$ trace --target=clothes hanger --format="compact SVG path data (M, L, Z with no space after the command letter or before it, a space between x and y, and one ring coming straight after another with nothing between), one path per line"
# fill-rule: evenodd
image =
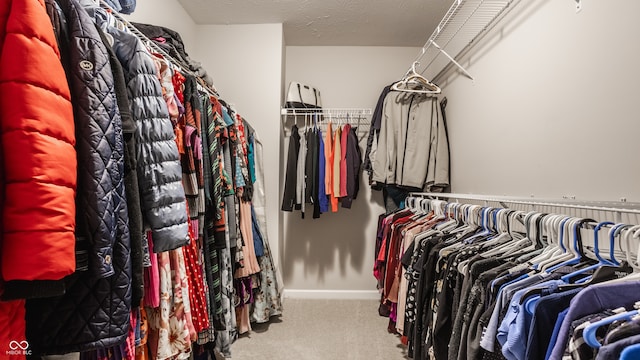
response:
M577 238L573 236L573 243L572 240L572 227L581 219L575 218L562 219L559 229L560 237L559 244L563 251L560 255L552 257L547 261L540 264L537 268L549 273L551 268L557 269L559 264L568 265L573 265L575 263L579 262L578 258L581 258L581 255L577 249ZM574 235L578 232L576 231Z
M412 213L416 213L417 212L417 208L416 206L418 198L411 196L410 196L405 199L405 204L406 208L410 210Z
M495 256L504 257L513 251L521 248L529 243L528 235L523 238L514 238L507 227L504 231L494 238L486 241L482 246L492 246L498 244L498 246L488 251L482 253L482 256L487 258ZM535 213L532 212L525 215L524 221L528 234L529 232L528 227L531 218ZM518 213L523 213L521 212L512 210L507 216L518 216Z
M503 257L508 257L516 254L525 253L529 253L542 247L540 239L539 241L540 234L539 230L539 225L547 214L534 212L529 219L529 223L527 227L527 232L526 237L514 243L513 247L503 254Z
M551 214L543 218L540 224L540 234L546 234L546 243L543 248L540 254L528 260L528 262L535 268L539 262L548 259L554 255L552 254L558 254L562 251L558 244L557 239L558 239L556 230L558 228L555 224L556 220L564 218L564 216L555 214Z
M629 228L623 230L623 236L627 245L627 250L625 251L625 255L627 262L623 266L627 266L630 271L636 270L636 272L631 273L623 277L616 276L611 280L606 281L607 284L619 283L624 282L631 281L640 280L640 258L637 258L637 261L633 261L631 257L631 240L636 240L640 234L640 225L636 225ZM616 270L620 272L621 267Z
M597 224L594 228L594 252L597 259L598 263L578 270L572 273L562 276L560 279L566 283L570 283L570 280L580 275L590 271L595 270L603 266L609 266L618 267L619 263L615 260L615 256L610 260L606 260L600 256L598 235L601 228L607 225L614 225L614 223L606 221ZM615 236L613 236L614 232L614 227L609 231L610 237L610 247L614 247L614 242Z
M480 226L476 222L477 217L476 214L482 209L479 205L464 204L463 206L464 210L461 214L464 225L453 230L449 232L449 235L458 234L458 235L450 239L444 244L448 245L439 251L440 257L446 252L451 250L456 249L464 245L463 243L459 241L462 238L467 235L476 232Z
M597 222L592 219L579 218L574 221L572 225L573 242L573 247L571 247L571 251L575 257L559 264L547 268L547 272L550 273L564 266L572 265L576 265L588 260L583 254L584 253L582 243L581 237L578 229L583 225L589 222Z
M546 216L540 221L539 230L541 242L543 246L539 253L536 255L527 259L523 259L523 257L518 258L517 261L531 265L531 267L535 269L538 263L542 261L550 258L555 255L559 255L562 251L555 240L558 238L556 232L557 226L553 225L557 219L563 218L564 216L555 214L551 214ZM541 240L546 239L544 243Z
M614 240L616 236L620 236L620 246L622 251L621 245L623 237L622 233L625 229L632 228L632 225L620 223L615 225L609 232L610 240L610 248L609 256L612 263L616 265L620 265L620 262L617 261L615 257L615 251ZM630 249L627 251L623 251L625 253L625 257L629 252L630 254ZM626 258L629 260L629 257Z
M583 337L586 343L591 347L595 349L599 349L602 346L596 337L596 333L599 328L603 326L611 324L617 321L631 321L635 317L640 315L638 309L640 309L640 302L636 302L634 306L635 310L627 311L623 308L617 309L613 311L621 310L625 312L610 316L600 320L588 325L583 331Z
M559 263L552 265L545 267L547 268L542 270L549 273L564 266L578 264L582 258L582 254L578 246L578 227L582 219L578 218L573 218L575 219L571 220L567 229L566 236L567 241L566 245L570 258Z
M484 230L464 240L464 244L471 244L478 239L485 237L491 234L491 232L488 226L488 214L491 208L485 207L480 208L480 222L478 225Z
M471 210L479 207L477 205L465 204L461 204L459 207L458 217L460 222L463 225L451 231L450 234L462 233L462 234L471 232L475 231L479 227L473 224L469 214L473 211Z
M568 253L571 258L548 267L548 265L543 265L541 272L551 273L555 270L568 265L573 265L579 263L583 258L581 250L582 247L578 231L579 228L590 219L571 218L570 220L564 219L565 224L569 224L569 228L573 229L573 246L567 245L572 249ZM524 293L520 300L520 304L525 304L526 301L530 301L527 304L529 313L532 313L535 303L544 289L537 287L531 289ZM587 285L578 284L577 286L582 287ZM567 290L572 287L566 287L562 290ZM559 258L565 259L565 254ZM571 236L567 235L567 239ZM571 285L575 286L577 285L573 284Z
M435 229L441 232L448 232L458 227L459 226L459 222L456 216L458 203L452 203L446 202L444 209L444 217L442 222L434 226L434 230ZM450 211L453 208L454 214L452 217Z
M567 217L560 220L558 224L558 234L559 232L558 244L561 250L557 255L551 257L546 260L544 260L537 264L536 269L543 271L545 271L550 267L568 260L574 258L574 254L570 251L570 226L576 219L571 217Z
M507 224L508 222L508 216L515 212L515 210L500 208L502 209L493 209L492 213L493 219L493 225L492 232L499 235L505 235L510 241L512 238ZM482 244L485 246L492 246L501 243L497 238L487 240Z
M636 270L640 271L640 259L637 258L635 262L631 257L631 240L637 240L636 234L640 229L640 225L637 225L630 228L624 233L623 237L625 241L627 249L625 252L626 259L628 264Z
M411 93L428 94L440 94L441 90L439 87L428 80L423 76L416 72L416 68L419 64L418 60L413 62L411 69L401 80L396 82L392 85L391 89L395 91L399 91ZM411 88L410 86L415 86L422 87L422 89Z

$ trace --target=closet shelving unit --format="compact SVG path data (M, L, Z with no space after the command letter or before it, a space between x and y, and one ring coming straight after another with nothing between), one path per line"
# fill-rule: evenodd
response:
M465 52L478 41L481 37L504 17L521 0L455 0L439 24L423 46L420 53L416 58L414 64L419 64L421 68L420 72L426 75L430 79L437 79L440 74L450 66L456 66L468 77L473 80L473 76L455 59L460 55Z
M313 120L313 115L320 115L325 120L331 120L336 124L341 124L348 123L358 128L358 136L360 140L369 133L369 129L371 122L371 117L373 112L371 108L323 108L319 109L305 108L281 108L281 114L284 121L293 119L294 122L303 121L310 124ZM321 121L321 125L326 123L326 121ZM291 135L287 133L284 135Z
M302 115L301 116L312 114L317 114L325 116L332 116L336 117L341 116L372 116L372 109L368 108L329 108L315 109L307 108L309 109L301 108L281 108L281 115L286 116Z

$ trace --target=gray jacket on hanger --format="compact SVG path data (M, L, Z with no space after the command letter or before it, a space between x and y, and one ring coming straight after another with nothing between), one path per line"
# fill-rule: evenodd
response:
M449 184L449 163L448 142L442 116L438 102L438 98L421 94L391 91L385 98L381 126L373 168L373 181L383 184L391 184L428 190L435 186L441 187Z

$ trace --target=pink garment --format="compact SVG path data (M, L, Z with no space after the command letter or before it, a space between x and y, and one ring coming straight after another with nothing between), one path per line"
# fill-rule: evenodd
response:
M351 127L349 124L346 124L342 130L341 139L341 145L342 151L340 161L340 197L344 197L347 196L347 163L346 159L347 149L347 143L348 135L350 131Z
M163 96L167 106L171 120L175 123L179 115L178 105L176 101L174 87L172 79L173 77L173 72L166 60L160 54L154 53L154 63L155 63L161 84Z
M242 250L244 256L243 267L236 269L235 278L247 277L253 274L260 272L260 268L255 254L252 223L251 212L251 202L240 201L240 227L242 239L243 239Z
M153 252L153 244L151 231L146 231L146 236L148 243L151 266L144 269L144 305L153 308L160 306L160 284L157 254Z
M332 152L333 154L332 123L328 121L324 142L325 169L325 189L326 195L332 195L333 173L333 160Z
M236 307L235 311L236 315L236 321L238 325L238 334L244 334L252 330L250 321L249 304L243 304L240 306Z
M135 347L135 331L137 319L136 318L136 314L137 312L135 306L130 313L130 325L128 335L126 339L125 348L126 355L125 358L127 360L134 360L136 356Z
M340 197L340 185L341 175L340 177L341 170L341 166L340 162L342 154L341 143L341 128L342 127L338 126L335 132L334 138L333 153L333 169L332 173L333 177L332 195L336 198Z
M191 341L197 341L197 333L194 326L191 313L190 296L189 297L190 292L189 287L185 261L183 249L171 250L171 261L172 273L174 277L174 304L181 300L183 304L185 323L188 330ZM178 300L178 292L180 297Z
M149 336L148 341L151 353L150 358L158 360L163 360L172 358L179 359L187 359L191 352L191 336L187 321L184 299L189 294L183 294L179 254L183 253L180 249L158 253L158 266L160 270L160 306L156 308L148 308L147 312L149 328Z

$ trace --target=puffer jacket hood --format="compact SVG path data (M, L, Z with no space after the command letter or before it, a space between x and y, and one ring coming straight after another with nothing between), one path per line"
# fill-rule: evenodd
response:
M79 266L75 273L63 279L67 290L64 296L27 301L26 328L27 339L34 355L59 354L111 347L124 341L128 333L131 302L131 274L128 221L123 179L124 168L123 153L123 136L114 87L114 81L107 51L93 22L85 10L80 7L76 0L57 0L67 24L69 38L58 37L67 42L69 51L67 73L73 101L76 130L78 161L78 188L77 203L78 222L76 251L88 253L88 266Z

